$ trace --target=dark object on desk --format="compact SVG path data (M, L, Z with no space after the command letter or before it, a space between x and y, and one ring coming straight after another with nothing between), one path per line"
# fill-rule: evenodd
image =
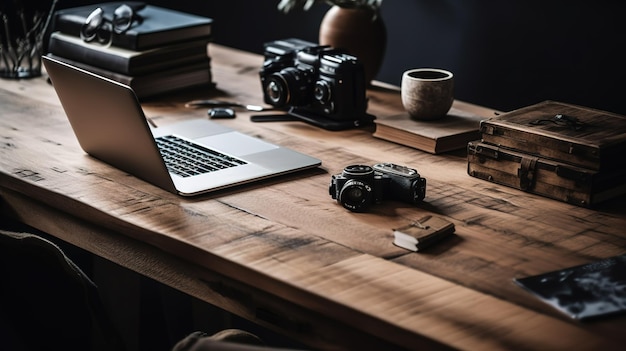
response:
M374 120L374 116L367 114L366 84L363 65L358 59L341 50L319 45L301 40L292 38L265 43L265 59L260 75L265 103L282 108L290 108L288 113L308 123L330 130L343 130L369 124Z
M344 168L342 173L331 176L329 191L330 196L347 209L356 212L364 212L373 204L380 203L384 200L397 200L412 204L418 204L424 199L426 190L426 179L421 177L415 169L390 163L379 163L372 167L365 165L350 165Z
M112 33L111 45L132 50L144 50L170 44L183 40L190 40L210 37L212 33L212 25L213 19L150 5L146 5L141 9L141 2L107 2L103 3L65 9L56 11L51 28L51 32L58 31L80 38L81 28L90 14L99 7L103 9L105 18L111 22L116 8L123 4L128 4L137 9L136 14L141 20L134 22L129 29L121 34Z
M208 56L207 51L208 39L202 39L190 41L184 41L140 51L126 49L119 47L91 42L86 42L77 37L60 32L53 32L50 37L48 48L49 53L75 61L82 62L114 72L132 76L137 76L192 64L205 60Z
M257 115L253 115L249 118L253 122L265 123L263 122L280 122L295 121L299 121L301 120L289 114L284 113L286 114L279 114Z
M177 90L204 86L209 89L213 87L212 76L210 65L210 59L206 57L202 60L192 64L137 76L132 76L114 72L87 64L51 54L45 56L47 56L71 65L116 81L131 87L139 99L142 99Z
M208 116L212 119L228 119L235 118L236 116L235 112L232 108L216 107L218 108L213 108L208 110Z
M211 19L148 5L138 2L111 2L56 11L48 42L48 53L66 62L92 72L131 86L139 98L143 98L167 92L202 85L211 85L212 77L208 52L212 23ZM134 8L134 11L123 11L126 17L121 26L117 24L120 8Z
M454 233L455 229L454 224L440 217L428 215L428 216L404 226L393 230L394 238L394 245L416 252L421 251L429 247Z
M261 115L257 115L251 116L251 122L287 122L296 121L305 122L322 128L327 130L338 131L358 127L361 125L358 121L348 121L334 120L316 115L302 114L291 107L287 112L283 114Z
M435 121L420 121L412 119L407 113L386 117L380 117L375 120L376 129L372 136L411 147L434 154L437 154L459 149L465 148L468 142L480 138L479 125L480 127L480 121L486 118L456 109L453 106L446 117Z
M626 255L621 255L590 263L529 277L513 279L516 283L546 303L572 318L577 319L584 319L626 312Z
M258 105L245 104L237 102L223 100L203 99L198 100L193 100L185 103L185 107L189 108L206 107L214 108L217 107L241 108L249 111L260 112L267 111L280 110L279 108L271 107L266 107Z

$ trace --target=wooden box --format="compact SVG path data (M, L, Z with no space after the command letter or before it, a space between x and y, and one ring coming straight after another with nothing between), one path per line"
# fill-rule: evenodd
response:
M611 171L597 171L517 151L478 141L468 142L468 174L474 177L515 188L525 191L584 207L592 207L603 201L619 196L626 193L626 169Z
M584 168L600 171L608 171L626 169L626 117L604 111L552 101L547 101L512 111L490 119L481 121L480 128L482 140L486 143L561 162L575 165Z

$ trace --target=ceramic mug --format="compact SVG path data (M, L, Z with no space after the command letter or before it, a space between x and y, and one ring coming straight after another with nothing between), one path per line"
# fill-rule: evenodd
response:
M405 109L412 118L419 120L434 120L444 117L451 108L454 98L454 77L452 73L446 70L433 68L419 68L407 70L403 74L401 84L401 93L402 103Z

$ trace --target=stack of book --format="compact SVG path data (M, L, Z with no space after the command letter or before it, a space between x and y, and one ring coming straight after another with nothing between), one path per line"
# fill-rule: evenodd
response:
M56 11L53 20L47 46L47 55L130 86L140 99L180 89L203 85L212 86L212 78L208 48L211 37L212 19L137 2L112 2L78 7ZM109 30L110 40L103 42L97 40L87 41L81 38L81 29L92 12L98 8L103 10L105 22L112 22L114 11L123 4L129 4L136 11L131 27L121 34L111 33L111 27L103 26L102 30Z

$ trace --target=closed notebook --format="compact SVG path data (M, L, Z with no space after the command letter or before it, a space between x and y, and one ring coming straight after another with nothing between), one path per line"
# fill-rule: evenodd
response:
M203 61L173 68L170 68L151 73L135 76L126 75L65 58L48 53L47 56L59 61L72 65L131 87L139 99L150 97L157 95L187 88L204 86L208 88L214 87L209 58L205 57Z
M480 139L479 126L484 117L480 116L452 107L450 111L446 117L439 120L431 121L421 121L413 119L406 113L390 116L381 116L375 120L376 125L376 129L372 136L411 147L434 154L438 154L460 149L465 148L468 142L472 140Z
M57 56L84 63L119 73L134 76L156 72L166 69L177 68L207 60L208 54L208 39L203 39L188 41L183 41L173 44L140 51L126 49L109 45L103 45L96 42L86 42L77 37L59 32L53 32L49 38L48 52Z
M427 215L428 216L413 222L405 226L393 230L395 245L413 251L420 251L434 244L444 238L454 233L455 229L454 224L440 217Z
M122 34L112 36L112 45L118 47L134 50L143 50L169 44L183 40L191 40L199 38L206 38L211 36L213 19L182 12L138 2L108 2L64 9L56 11L51 28L52 31L59 31L79 38L81 28L87 17L98 7L103 9L105 18L111 20L115 9L122 4L127 4L136 10L138 17L129 30Z

